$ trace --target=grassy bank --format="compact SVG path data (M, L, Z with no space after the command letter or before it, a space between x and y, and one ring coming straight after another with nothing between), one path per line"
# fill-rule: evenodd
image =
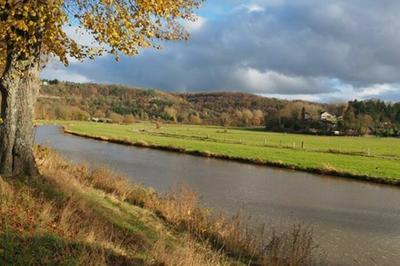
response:
M100 124L85 122L58 122L65 126L67 132L83 136L120 143L188 153L198 155L269 165L311 172L347 177L376 182L396 185L400 185L400 140L392 138L362 137L332 137L297 135L293 134L269 133L255 129L246 129L181 125L163 125L157 129L153 123L138 123L131 125Z
M33 178L0 178L0 265L250 265L305 265L316 264L311 234L297 227L288 233L276 234L267 234L265 230L256 230L245 227L239 217L228 218L223 216L211 215L210 211L202 207L195 194L186 188L180 188L163 197L150 190L130 183L124 178L105 169L91 170L84 166L70 164L49 150L39 147L35 152L41 175Z

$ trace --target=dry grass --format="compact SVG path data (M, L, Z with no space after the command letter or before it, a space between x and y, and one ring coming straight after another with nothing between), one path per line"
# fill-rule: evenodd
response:
M180 249L175 249L171 250L163 239L157 241L153 248L151 252L153 256L163 263L165 265L185 266L190 265L194 266L209 265L228 265L233 264L220 252L208 252L213 247L207 246L203 246L199 245L196 241L190 238L186 238L184 247Z
M254 265L309 265L316 264L314 257L315 248L310 231L296 226L292 231L282 234L278 234L250 227L242 223L243 219L239 216L229 218L224 215L216 216L202 206L196 194L187 187L181 186L174 189L168 195L161 197L153 191L128 182L126 178L107 169L92 170L84 166L70 164L48 149L38 147L36 151L37 160L42 176L24 180L0 179L0 265L18 259L21 265L28 261L40 264L47 261L56 264L68 262L79 265Z
M155 201L151 202L152 206L147 206L159 213L163 218L173 225L179 230L186 230L193 236L212 245L214 249L218 250L230 256L250 264L265 265L312 265L317 263L314 257L317 247L313 241L312 232L300 226L294 226L291 231L279 234L272 230L267 231L264 227L254 228L243 222L250 219L239 214L232 217L221 214L217 216L213 215L211 211L202 206L197 196L190 188L183 186L175 187L165 198L159 198Z
M333 173L343 173L343 171L341 170L329 163L324 163L322 169L321 167L322 172Z

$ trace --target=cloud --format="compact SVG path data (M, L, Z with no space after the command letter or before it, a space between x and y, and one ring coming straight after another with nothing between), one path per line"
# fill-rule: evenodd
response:
M207 19L201 16L197 16L195 21L190 21L186 23L185 27L187 31L193 34L194 33L197 31L201 30L203 28L207 21Z
M322 93L328 91L333 91L333 88L329 84L329 80L322 78L307 78L299 76L289 76L273 71L268 71L262 72L253 68L249 68L245 69L239 69L235 75L242 86L253 92L264 94L266 93L271 94L284 94L288 95L305 94L311 94Z
M193 37L187 42L167 43L161 52L147 50L135 58L123 57L121 63L117 64L112 57L106 56L95 61L72 65L65 73L80 75L97 82L112 82L145 87L154 87L171 91L200 91L221 90L240 91L287 97L311 98L325 101L354 98L399 96L400 70L400 21L398 17L400 10L400 1L394 0L331 0L327 1L313 0L255 0L239 1L220 0L208 2L198 21L187 26Z
M42 72L42 77L48 79L58 79L58 80L74 82L81 83L91 82L92 80L85 76L77 72L73 71L71 71L63 66L63 65L59 63L54 60L51 60L47 66ZM72 65L74 64L76 63L72 63Z
M251 4L247 6L249 12L261 12L266 10L262 7L262 6L255 4Z

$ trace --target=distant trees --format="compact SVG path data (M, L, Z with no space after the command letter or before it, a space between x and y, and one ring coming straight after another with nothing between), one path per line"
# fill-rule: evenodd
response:
M253 112L252 125L255 126L259 126L263 125L264 121L264 114L262 110L256 110L254 111Z
M189 122L192 124L202 124L202 120L199 116L198 114L191 114L189 117Z
M36 110L36 118L41 119L86 119L88 116L102 118L110 116L110 112L114 113L116 123L129 123L136 120L147 120L168 122L212 125L249 127L265 125L268 130L290 132L321 134L339 134L357 135L372 134L384 136L400 136L400 103L393 104L375 100L367 101L354 101L344 104L322 104L299 101L286 101L266 98L248 94L232 93L171 94L155 90L139 90L116 85L78 84L63 82L58 84L42 87L42 94L47 97L40 98ZM324 110L336 117L334 122L322 121L321 114Z
M58 79L49 80L45 79L41 81L44 83L46 83L50 85L56 85L60 83Z
M268 106L281 100L270 99L248 94L228 93L195 94L170 94L155 90L140 90L117 85L79 84L64 82L42 87L42 94L47 96L39 99L36 115L48 119L65 119L61 112L53 113L58 106L76 106L88 113L93 117L102 118L106 117L106 111L113 112L123 116L132 115L138 120L156 120L160 119L167 122L213 124L228 126L259 126L264 124L264 115Z
M64 120L75 120L86 121L90 119L90 114L76 106L58 106L54 108L52 106L48 105L39 105L36 107L35 114L35 118L38 119L44 119L49 120L53 119Z
M109 112L107 116L108 118L112 120L113 124L114 123L120 124L123 123L124 119L124 116L121 115L117 113L113 112Z
M106 116L106 114L101 110L96 110L94 114L94 117L99 118L105 118Z
M265 122L267 129L271 130L291 132L321 134L336 134L338 133L348 135L360 135L373 134L383 136L400 136L400 123L398 119L398 113L400 109L400 103L392 104L377 100L370 100L366 101L351 101L346 104L336 105L320 105L301 102L292 102L287 104L282 108L271 108L266 115ZM323 110L328 112L335 119L327 120L322 118L321 114Z
M167 106L164 109L164 111L170 119L171 120L174 122L177 122L177 115L178 111L173 107Z
M264 120L264 115L263 111L259 110L252 110L245 108L243 109L235 110L232 115L229 114L225 112L221 114L221 124L225 126L229 125L238 126L250 127L251 126L260 126L263 124Z
M375 100L359 101L355 100L348 103L351 107L354 113L355 118L359 123L358 131L361 135L368 127L368 133L372 133L376 135L385 136L400 136L400 121L398 115L400 111L400 103L394 103L396 104L389 103L379 100Z
M344 127L343 129L348 131L351 130L356 130L357 126L356 123L356 119L353 108L351 105L348 105L348 106L345 111L343 117L343 123Z
M265 124L267 128L271 130L292 132L293 131L304 133L315 127L320 128L321 126L311 122L314 121L319 121L320 111L323 107L320 105L298 101L293 101L295 102L290 102L283 106L276 106L268 110L265 119Z
M244 109L242 112L242 125L244 126L251 125L251 122L253 118L253 113L248 109Z
M220 117L220 125L226 127L231 126L231 125L233 121L232 116L229 114L225 112L223 112Z

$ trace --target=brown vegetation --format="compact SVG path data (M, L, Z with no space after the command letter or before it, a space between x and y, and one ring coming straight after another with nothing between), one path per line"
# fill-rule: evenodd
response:
M71 165L49 150L39 147L36 153L41 176L24 180L0 178L0 265L12 261L21 264L28 261L33 264L54 263L64 263L98 265L232 265L245 264L270 265L308 265L316 263L313 257L315 248L309 231L296 226L291 232L282 234L266 234L264 230L256 230L243 224L240 216L229 218L222 215L216 216L202 206L194 193L186 187L180 187L163 197L150 190L131 183L125 178L106 169L91 170L83 165Z
M200 124L208 124L230 126L263 126L265 116L270 108L286 104L290 102L274 99L270 99L254 95L241 93L172 94L154 90L146 90L131 88L115 85L85 84L79 84L50 81L50 85L43 85L36 110L36 119L48 119L77 120L71 114L71 108L75 108L75 113L78 109L94 117L101 118L106 117L110 118L110 113L116 113L124 117L133 116L135 120L161 120L165 122ZM121 118L117 117L116 122L120 122Z

